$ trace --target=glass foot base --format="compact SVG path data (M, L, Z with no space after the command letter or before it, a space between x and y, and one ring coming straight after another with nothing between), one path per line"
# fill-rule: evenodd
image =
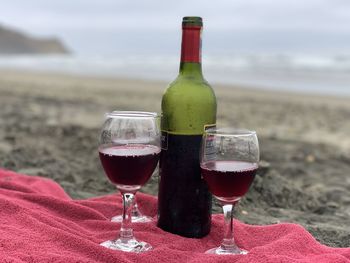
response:
M142 215L138 215L140 216L132 216L131 219L132 223L145 223L152 222L153 220L153 218L148 216ZM121 223L123 218L122 219L122 215L118 215L111 218L111 222Z
M116 250L120 250L126 252L130 252L139 253L147 251L152 250L152 246L146 242L138 241L135 239L131 239L126 241L121 239L116 239L118 240L112 240L106 241L100 244L100 245L110 249Z
M220 247L210 249L204 253L210 254L227 255L243 255L248 254L248 251L241 249L236 246L227 248L224 248L220 246Z

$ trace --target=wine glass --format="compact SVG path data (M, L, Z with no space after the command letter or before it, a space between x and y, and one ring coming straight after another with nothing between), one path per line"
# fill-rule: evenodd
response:
M205 131L202 141L200 161L201 173L209 188L209 190L214 196L222 204L223 208L225 223L224 237L220 246L206 251L206 253L215 254L246 254L249 252L238 247L235 243L233 233L233 213L234 207L247 192L254 178L258 168L259 156L259 148L258 139L255 131L244 130L231 128L210 128Z
M123 217L118 239L106 241L100 244L111 249L129 252L144 252L152 249L151 245L145 242L136 240L133 234L131 218L131 213L134 205L136 192L149 180L157 165L160 153L160 142L159 117L156 113L128 111L114 111L106 114L106 118L100 134L99 153L100 159L105 172L110 181L115 185L122 195L123 203Z

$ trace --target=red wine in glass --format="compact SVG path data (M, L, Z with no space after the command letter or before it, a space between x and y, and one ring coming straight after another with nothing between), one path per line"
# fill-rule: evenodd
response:
M258 164L254 163L245 162L239 161L209 161L201 164L201 169L202 175L204 179L208 185L210 192L219 199L234 198L239 198L245 195L254 179L256 173L258 168Z
M157 164L160 153L160 148L154 145L132 144L127 144L129 145L103 147L99 149L99 154L102 165L110 181L117 185L118 188L122 191L124 186L130 190L130 187L135 187L136 191L147 182L151 176Z

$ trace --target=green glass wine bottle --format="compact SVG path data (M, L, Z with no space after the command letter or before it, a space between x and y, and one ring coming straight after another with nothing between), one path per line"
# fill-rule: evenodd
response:
M162 117L161 121L162 137L162 150L160 160L160 173L158 203L158 226L166 231L187 237L201 238L209 233L211 224L211 196L205 183L201 177L199 161L199 154L201 139L206 126L216 125L216 97L211 87L203 77L201 63L201 41L202 21L201 17L184 17L182 24L182 36L181 59L179 75L168 87L162 99Z

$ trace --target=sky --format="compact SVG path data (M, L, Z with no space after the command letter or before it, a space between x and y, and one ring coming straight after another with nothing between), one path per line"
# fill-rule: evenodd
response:
M181 20L183 16L190 15L202 16L204 20L203 49L210 54L240 53L330 53L335 54L350 53L350 0L222 0L218 1L206 0L182 0L172 1L152 0L146 1L114 0L0 0L0 24L22 30L36 36L57 36L76 54L114 55L126 53L145 54L167 53L179 47L181 39Z

